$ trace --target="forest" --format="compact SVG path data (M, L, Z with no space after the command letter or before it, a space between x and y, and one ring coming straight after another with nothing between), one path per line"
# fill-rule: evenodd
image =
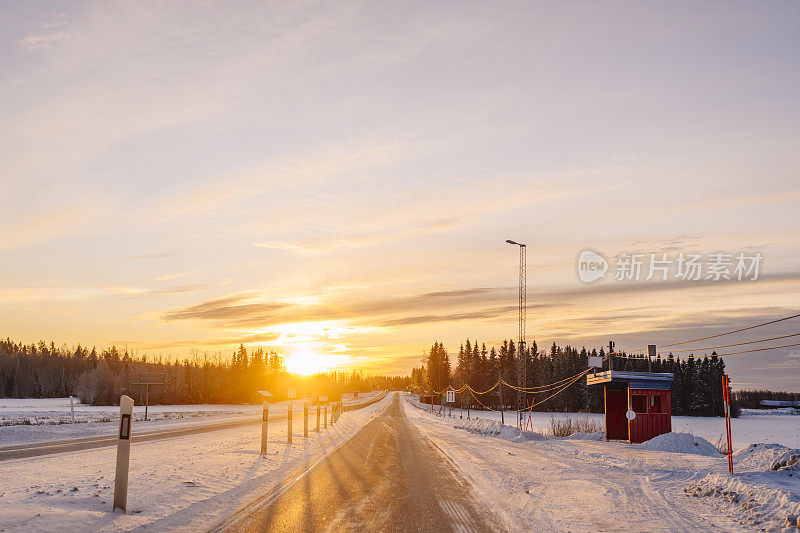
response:
M479 392L490 390L500 379L508 383L518 386L517 372L518 350L513 340L504 340L500 346L487 348L486 344L468 340L460 346L456 361L452 361L444 345L436 341L426 356L421 366L412 370L411 381L416 391L422 394L460 388L465 384ZM725 370L725 361L713 353L708 357L675 357L671 353L665 358L658 357L652 360L652 372L674 373L671 395L672 415L707 416L723 416L723 393L721 380ZM541 387L573 377L588 369L588 356L606 356L604 350L552 345L549 350L540 350L535 340L522 354L527 360L526 388ZM603 413L603 390L601 386L587 387L585 378L581 377L570 386L554 395L559 390L527 395L527 401L535 404L534 411L581 412ZM505 409L516 409L516 391L504 384L485 394L461 392L457 401L474 408L484 407L500 410L501 400ZM615 353L613 370L648 371L648 363L645 357L622 353ZM731 415L738 416L739 406L734 404Z
M408 377L363 376L360 372L334 371L307 377L288 374L285 370L282 356L259 347L249 350L242 344L229 358L196 353L182 360L166 360L162 357L135 356L126 350L121 352L114 346L98 352L95 348L59 346L43 342L27 345L7 339L0 341L0 398L42 398L76 396L84 403L94 405L116 405L121 394L129 394L138 404L142 399L144 387L136 386L140 373L161 373L164 385L150 387L150 403L178 404L225 403L231 404L260 402L263 398L257 391L265 390L271 392L276 400L285 399L288 384L296 387L298 396L325 394L332 400L338 399L343 392L365 392L373 390L402 389L409 385Z

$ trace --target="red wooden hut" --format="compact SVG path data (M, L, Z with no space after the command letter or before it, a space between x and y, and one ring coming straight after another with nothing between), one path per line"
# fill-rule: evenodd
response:
M641 443L661 434L671 432L671 405L670 390L674 376L670 373L629 372L624 371L607 371L587 375L587 385L604 385L606 440L626 440L632 443ZM629 410L634 412L633 420L629 420L626 414Z

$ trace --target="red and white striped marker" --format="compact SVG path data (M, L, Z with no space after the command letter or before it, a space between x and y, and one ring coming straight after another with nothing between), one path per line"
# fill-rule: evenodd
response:
M723 394L724 402L724 410L726 426L728 459L729 471L733 475L732 450L731 425L730 418L730 397L729 376L725 373L722 377Z

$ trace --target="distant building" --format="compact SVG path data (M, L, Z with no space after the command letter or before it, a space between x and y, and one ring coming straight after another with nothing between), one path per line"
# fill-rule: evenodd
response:
M791 407L795 408L800 409L800 401L782 400L761 400L760 405L763 408L771 409L776 408L782 408Z

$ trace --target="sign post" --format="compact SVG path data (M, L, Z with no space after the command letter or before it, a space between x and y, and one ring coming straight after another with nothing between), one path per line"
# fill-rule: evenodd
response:
M70 407L71 419L71 423L74 424L75 422L74 407L73 400L73 396L70 396Z
M115 512L119 509L124 515L127 510L127 494L129 471L130 447L130 440L132 432L132 417L134 401L130 397L123 395L120 399L120 418L118 438L117 460L116 465L114 494L113 511Z
M446 393L446 401L449 405L450 409L449 413L452 418L452 405L455 401L455 390L447 390Z
M261 446L261 452L262 457L266 456L267 452L268 432L268 427L269 405L267 401L263 401L262 406L262 423Z
M317 404L316 415L316 432L319 433L320 429L320 416L321 406L319 402L319 400Z
M145 386L145 421L149 420L148 419L149 395L149 385L162 386L165 382L164 375L161 373L138 373L138 382L131 383L132 386L138 386L140 394L141 392L141 387Z
M730 422L730 393L729 376L725 373L722 377L723 394L725 419L726 425L727 445L729 472L733 475L732 450L731 423Z

